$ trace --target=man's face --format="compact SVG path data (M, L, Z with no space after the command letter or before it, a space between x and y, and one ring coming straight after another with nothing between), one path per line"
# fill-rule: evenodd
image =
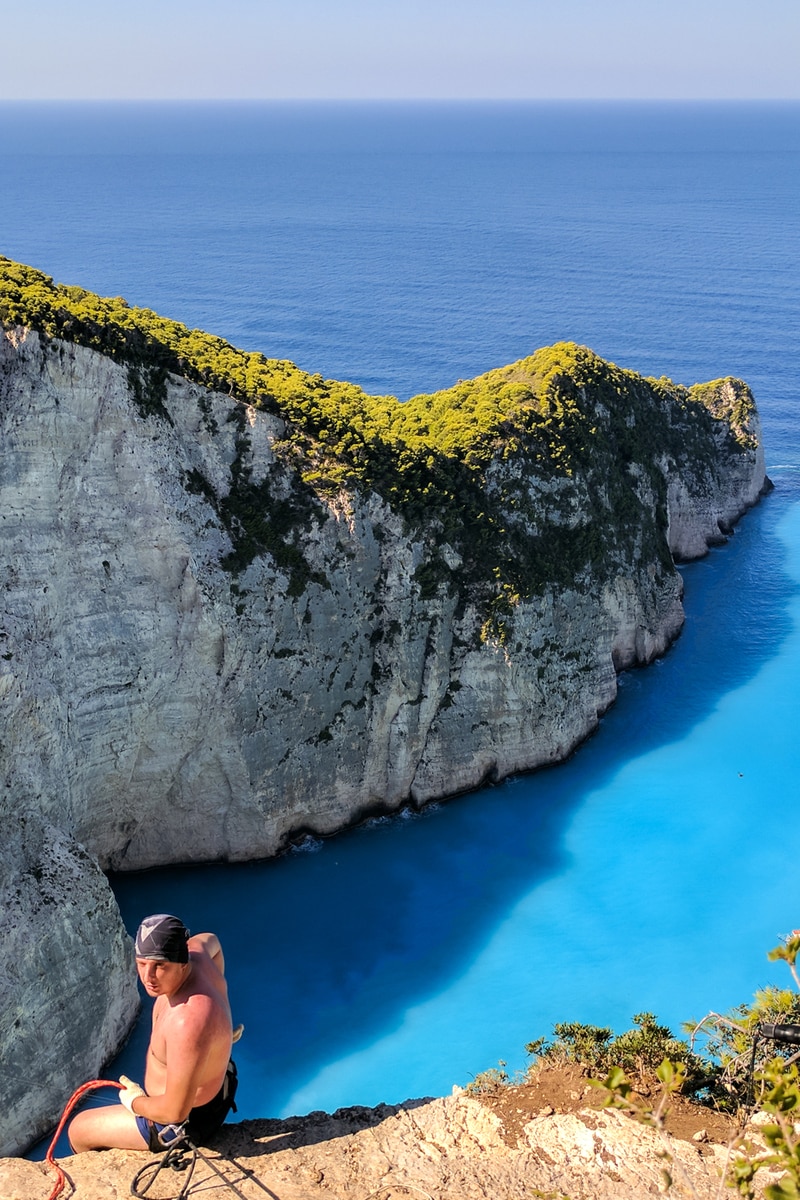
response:
M139 977L148 995L153 996L163 995L170 996L180 987L186 976L185 964L137 958L136 962Z

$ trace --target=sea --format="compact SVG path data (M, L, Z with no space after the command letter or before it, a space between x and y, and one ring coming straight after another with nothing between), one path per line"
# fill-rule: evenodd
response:
M621 676L619 697L593 736L566 763L416 811L404 811L266 862L172 867L111 880L128 929L151 911L177 911L194 931L215 930L223 942L234 1015L246 1029L237 1049L240 1119L446 1094L489 1067L524 1071L527 1043L572 1020L624 1031L635 1014L650 1011L674 1030L750 1000L758 987L792 982L766 952L800 922L800 408L800 103L138 103L0 104L0 251L64 281L150 308L249 348L402 400L509 363L557 340L576 340L623 367L688 384L732 374L747 381L758 400L772 492L743 518L728 544L683 567L687 625L660 661ZM110 1071L141 1078L149 1015L146 1002L138 1027Z

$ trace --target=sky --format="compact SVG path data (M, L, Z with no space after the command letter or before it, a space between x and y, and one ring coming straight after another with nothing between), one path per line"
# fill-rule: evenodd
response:
M30 5L0 0L0 100L51 99L792 99L800 97L800 3L796 0L616 0L140 0L124 4L106 0L39 0Z

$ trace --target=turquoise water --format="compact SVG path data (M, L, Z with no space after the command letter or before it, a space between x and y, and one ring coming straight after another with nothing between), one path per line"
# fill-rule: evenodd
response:
M742 521L731 543L685 569L687 624L680 640L658 665L623 676L619 699L596 734L567 764L417 813L378 822L266 864L177 868L113 880L129 928L149 911L177 910L195 930L213 928L224 942L236 1015L248 1028L238 1052L242 1117L443 1093L501 1059L523 1066L523 1045L563 1019L623 1027L643 1008L672 1024L738 1003L780 972L764 954L798 920L796 796L800 554L800 350L800 105L738 105L28 106L0 106L0 250L68 281L146 305L312 369L406 398L515 359L556 338L574 338L624 366L688 383L731 373L747 379L759 400L773 493ZM115 1069L140 1075L147 1025L143 1020Z

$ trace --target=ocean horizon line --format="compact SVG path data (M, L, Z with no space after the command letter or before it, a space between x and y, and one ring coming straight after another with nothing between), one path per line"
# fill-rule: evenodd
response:
M355 153L445 154L682 153L770 153L800 150L800 100L632 99L236 99L0 99L0 152L6 155L122 154L167 153L171 156L249 154Z

